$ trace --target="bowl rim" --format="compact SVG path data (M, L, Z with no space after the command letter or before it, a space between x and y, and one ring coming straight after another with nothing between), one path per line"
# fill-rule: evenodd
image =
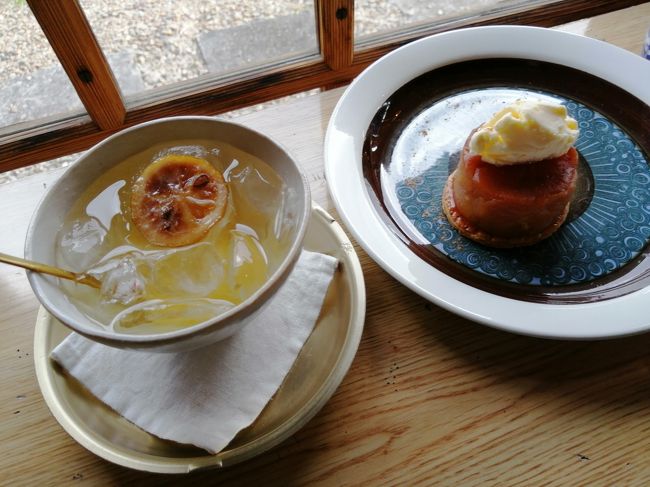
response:
M159 333L137 334L119 334L106 329L90 327L60 311L48 297L43 288L46 277L37 272L27 271L27 277L33 292L44 308L72 330L92 339L109 344L127 344L155 347L177 342L199 334L206 333L216 326L224 326L246 317L264 304L284 281L292 269L300 254L307 228L312 205L310 187L306 176L297 159L286 146L265 134L242 123L211 116L190 116L164 117L138 124L112 134L86 151L60 175L56 181L48 188L36 207L29 222L25 240L24 254L27 259L33 258L35 223L52 194L61 189L69 172L98 150L131 133L152 125L189 122L213 123L217 126L227 125L252 134L263 139L283 152L295 168L302 182L302 190L303 210L298 216L297 232L282 261L265 282L246 299L229 310L213 319L180 329Z

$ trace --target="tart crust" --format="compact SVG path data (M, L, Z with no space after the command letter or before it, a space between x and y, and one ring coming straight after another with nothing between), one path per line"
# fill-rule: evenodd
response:
M567 204L564 210L553 223L542 231L531 234L519 236L515 238L508 238L491 235L482 230L478 229L465 219L456 209L453 193L453 182L456 175L456 170L448 178L443 193L442 202L443 210L449 222L464 236L474 241L487 246L498 248L509 248L529 246L539 242L551 236L565 221L569 211L570 202Z

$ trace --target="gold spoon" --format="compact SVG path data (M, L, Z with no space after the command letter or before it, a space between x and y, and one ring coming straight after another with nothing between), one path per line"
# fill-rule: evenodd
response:
M0 253L0 262L20 267L25 269L58 277L70 280L93 287L98 289L101 288L101 282L94 277L81 273L76 273L59 268L44 264L31 261L17 257L2 253Z

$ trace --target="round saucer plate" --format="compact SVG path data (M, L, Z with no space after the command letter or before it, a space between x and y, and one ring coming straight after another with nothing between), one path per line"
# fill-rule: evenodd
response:
M324 156L326 177L334 203L345 225L368 254L393 276L415 292L437 304L468 319L500 329L521 334L558 339L588 339L609 338L644 332L650 329L650 316L647 312L650 288L644 287L619 297L576 303L533 302L500 295L459 280L418 256L394 230L389 217L378 209L377 196L373 194L364 171L363 150L367 132L374 117L396 91L426 73L436 73L443 68L468 61L498 59L528 60L565 66L588 73L622 89L647 106L650 102L650 63L639 56L602 41L549 29L517 26L492 26L456 30L415 41L386 55L364 71L345 91L332 114L325 138ZM478 78L492 75L490 69L473 73ZM601 98L604 107L617 103L616 99Z
M239 433L226 448L214 456L198 448L159 439L133 425L88 393L49 359L50 352L71 332L41 307L36 321L34 350L35 366L38 382L45 401L58 422L75 440L90 451L111 462L138 470L162 473L186 473L196 469L228 466L257 455L277 445L297 431L319 411L333 394L350 367L360 341L365 315L365 287L360 263L352 245L338 223L320 207L314 207L305 239L305 249L335 256L340 263L326 296L322 310L313 332L305 344L295 363L278 391L253 424Z

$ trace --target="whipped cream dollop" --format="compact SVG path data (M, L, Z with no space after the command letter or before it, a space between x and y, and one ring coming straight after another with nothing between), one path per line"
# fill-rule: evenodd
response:
M497 165L509 165L533 162L561 156L567 152L578 138L578 125L575 119L571 118L563 105L536 99L517 100L517 101L497 112L474 132L469 143L470 154L480 155L484 161Z

